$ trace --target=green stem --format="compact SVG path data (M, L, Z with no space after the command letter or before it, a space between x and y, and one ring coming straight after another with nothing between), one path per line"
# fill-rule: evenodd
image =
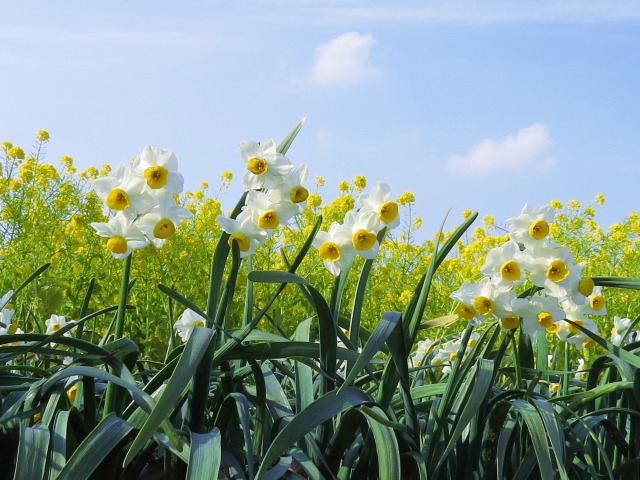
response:
M125 257L123 264L123 272L117 313L116 316L113 338L114 341L123 337L125 318L129 287L129 282L133 252L129 256ZM103 413L103 418L114 412L120 416L123 409L123 402L122 402L124 391L119 387L109 382L105 396L105 401Z

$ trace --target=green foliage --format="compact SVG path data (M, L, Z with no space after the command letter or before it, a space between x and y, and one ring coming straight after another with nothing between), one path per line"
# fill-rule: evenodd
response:
M245 260L215 220L222 208L216 197L206 198L206 186L180 199L195 216L180 225L179 233L160 249L144 248L122 263L111 258L89 224L105 220L100 202L89 189L99 172L93 168L76 176L71 160L65 157L60 171L43 161L48 136L40 132L31 158L7 143L2 145L1 240L4 290L16 290L3 298L0 341L0 459L0 478L137 478L142 474L163 473L169 478L431 478L636 478L640 473L640 341L620 345L575 323L571 324L598 345L587 353L588 368L579 372L570 346L541 332L531 337L514 330L504 331L496 320L476 328L459 322L449 295L464 282L476 279L487 251L505 241L505 235L489 236L493 222L469 232L477 215L465 212L461 225L417 246L412 240L420 222L412 215L410 194L402 194L408 223L402 233L380 232L381 248L376 260L357 260L333 279L310 246L319 229L343 218L366 183L362 176L340 187L344 195L327 207L312 197L297 221ZM636 212L606 233L593 220L593 208L570 204L551 229L555 240L570 247L597 284L607 289L607 314L599 332L610 330L614 315L636 318L638 309L640 223ZM176 339L171 328L179 313L187 307L204 317L206 328L196 328L184 345ZM79 319L46 335L45 319L53 314ZM438 361L439 347L452 345L445 370ZM285 152L301 128L301 121L278 147ZM432 344L420 343L426 335L437 340ZM231 180L223 173L221 189ZM112 333L124 326L124 337Z

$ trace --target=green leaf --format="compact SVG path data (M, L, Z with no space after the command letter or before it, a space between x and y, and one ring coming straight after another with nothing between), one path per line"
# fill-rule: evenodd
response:
M547 433L545 429L543 421L539 413L535 407L523 400L517 399L512 402L512 408L516 410L521 416L527 425L530 437L532 441L535 454L542 478L556 478L550 455L550 449L547 440Z
M274 439L264 456L256 477L258 480L269 469L272 463L289 447L293 445L318 426L342 412L360 404L370 401L369 397L359 389L349 387L339 393L332 391L319 398L305 409L293 417Z
M133 425L121 419L112 413L101 421L95 429L91 431L88 435L78 447L60 473L56 480L77 480L83 478L90 478L91 475L112 450L121 442L122 442L133 428Z
M206 328L196 328L190 337L171 377L164 391L131 445L124 460L125 467L140 452L152 435L168 418L178 401L182 398L186 388L209 345L213 336L213 330ZM175 447L180 451L180 443L174 442ZM173 430L168 429L164 431L168 434Z
M221 448L221 438L220 431L215 427L210 433L200 434L194 432L190 432L191 446L191 450L186 479L189 480L198 480L206 478L217 478L216 472L219 472L222 457Z
M20 426L19 441L14 480L27 480L42 479L45 473L45 469L50 437L50 431L43 425L37 425L33 427L29 427L22 424Z
M382 423L382 419L387 420L386 415L380 407L376 406L369 408L364 405L357 409L365 416L374 439L379 470L379 478L384 479L401 479L400 454L397 439L393 429L387 422Z
M307 117L303 117L289 133L282 142L278 145L277 150L278 153L285 154L296 137L298 133L306 121Z
M368 365L370 361L380 350L398 324L402 315L398 312L385 312L382 318L371 335L364 347L356 362L349 373L343 384L339 389L339 392L351 384L360 372Z
M640 290L640 278L609 277L592 277L593 281L596 286L604 286L609 287L631 289Z

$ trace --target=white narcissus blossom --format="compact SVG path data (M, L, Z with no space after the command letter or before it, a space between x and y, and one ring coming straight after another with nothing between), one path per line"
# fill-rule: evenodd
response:
M246 165L247 171L243 176L243 182L245 190L266 189L272 188L282 181L282 176L286 174L293 166L289 160L282 154L277 152L277 148L273 139L269 139L261 143L257 143L252 141L242 141L240 144L240 153L242 158Z
M602 286L597 286L593 288L591 295L587 296L584 304L584 308L587 313L600 316L607 314L606 301L604 296L602 293Z
M524 244L527 248L535 246L548 241L549 229L549 225L553 220L555 216L554 210L549 206L543 206L535 208L528 205L525 205L519 217L508 219L506 223L509 229L511 239L519 243Z
M514 312L522 318L521 326L523 332L530 335L537 331L550 331L554 334L557 329L557 323L565 318L565 313L560 307L556 298L540 296L536 295L529 299L523 298L517 298L513 300L511 305Z
M76 323L72 320L67 321L65 316L53 314L45 322L46 328L47 326L46 333L48 335L54 333L58 331L62 328L74 323ZM77 327L75 327L70 330L64 333L64 335L71 338L73 331L74 333Z
M584 358L580 358L579 360L578 358L578 367L576 373L574 374L574 378L578 380L585 381L587 377L587 366L585 361Z
M260 191L253 190L248 192L246 199L246 203L243 208L243 212L251 216L253 222L261 228L265 230L274 230L279 226L287 223L298 211L298 206L291 202L285 203L276 203L272 202L267 194Z
M95 222L90 224L96 231L98 235L107 239L106 247L116 259L122 259L130 255L133 249L144 248L149 242L147 238L141 230L134 224L129 222L124 216L118 214L106 222L101 223Z
M422 365L426 357L430 352L432 348L437 342L427 338L428 339L418 341L416 349L413 354L410 358L410 365L417 367Z
M378 225L377 229L379 230L385 227L390 228L396 228L400 223L398 204L392 200L390 186L382 182L377 182L369 194L361 194L357 201L361 208L360 212L371 211L376 213L378 220Z
M573 292L577 290L581 277L582 265L574 265L572 251L567 247L558 247L556 248L542 248L536 250L536 257L529 262L530 279L536 286L544 288L547 295L557 298L564 298L572 295Z
M144 178L136 175L130 167L122 165L113 174L93 181L92 186L96 193L110 210L124 214L129 220L133 220L136 216L147 211L153 206L154 202L153 197L145 192L146 184Z
M302 213L306 207L306 203L309 193L304 186L308 176L308 169L307 165L303 164L291 169L284 174L280 179L279 183L273 186L267 193L269 198L273 203L280 204L296 204L298 213Z
M234 242L238 244L241 258L251 255L258 246L266 242L268 238L268 234L266 230L261 228L252 221L251 212L244 210L235 219L229 218L222 215L218 215L217 220L223 231L230 235L228 242L231 247Z
M191 309L186 309L174 324L174 328L177 330L180 337L184 342L188 341L192 333L196 327L205 327L206 323L205 319Z
M379 248L379 243L377 239L377 234L379 230L379 225L377 213L372 211L366 211L361 213L351 210L345 216L343 224L350 230L352 244L357 254L366 259L373 259L377 255Z
M526 265L529 259L528 255L521 251L517 242L510 240L499 247L491 249L487 254L485 262L481 269L481 273L486 276L491 278L491 281L500 287L511 287L522 284L526 279Z
M621 346L625 344L624 340L627 335L629 328L631 327L632 321L630 318L622 318L614 315L614 324L611 330L611 335L610 340L612 344L616 345Z
M162 195L169 195L178 194L182 192L184 181L182 174L177 171L178 165L177 157L172 151L148 145L143 150L140 155L133 163L133 171L144 179L149 192L155 197Z
M138 219L136 224L149 240L159 249L167 239L172 238L178 225L181 220L190 219L193 215L189 210L177 204L172 196L166 196L154 207L147 213Z
M318 253L325 266L333 276L337 276L348 266L355 256L355 250L352 244L351 234L351 230L347 227L336 222L333 222L328 231L318 231L312 243L313 246L318 249Z
M497 318L501 319L508 316L512 313L511 309L511 304L515 297L515 293L508 287L500 287L494 283L492 283L490 278L486 277L475 283L465 282L460 288L451 294L451 298L459 301L468 308L469 315L467 316L458 312L460 316L468 320L472 325L477 326L481 325L487 318Z

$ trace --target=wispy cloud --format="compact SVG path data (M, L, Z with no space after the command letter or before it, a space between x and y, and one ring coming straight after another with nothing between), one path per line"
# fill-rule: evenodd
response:
M538 123L520 130L514 135L510 135L502 141L498 141L491 139L485 139L471 149L468 154L450 157L447 162L447 167L450 172L457 175L484 175L499 171L515 171L527 169L547 169L555 166L555 161L545 155L552 143L552 139L545 124Z
M578 0L541 0L534 2L527 2L508 0L496 0L490 3L471 0L460 0L452 1L434 0L427 5L419 3L405 1L396 3L392 6L379 2L369 2L365 5L358 1L347 1L328 6L318 2L292 2L299 8L313 14L310 18L330 20L334 22L347 21L375 21L410 23L450 23L483 24L509 22L534 21L570 23L597 23L624 20L640 20L640 3L626 0L593 0L589 2Z
M314 63L307 75L307 79L313 84L321 86L349 86L380 77L382 72L368 63L372 47L376 42L371 34L362 34L355 32L350 32L341 35L324 44L316 47Z

